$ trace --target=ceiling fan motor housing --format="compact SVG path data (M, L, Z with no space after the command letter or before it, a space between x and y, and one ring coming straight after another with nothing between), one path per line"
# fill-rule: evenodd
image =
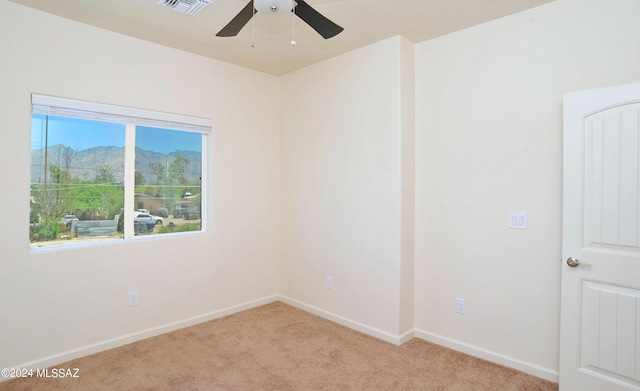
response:
M290 12L293 8L294 4L294 0L254 0L254 8L260 13L271 15L279 15L284 14Z

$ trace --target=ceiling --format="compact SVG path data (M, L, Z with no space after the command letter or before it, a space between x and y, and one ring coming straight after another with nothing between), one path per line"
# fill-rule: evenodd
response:
M278 16L257 13L236 37L215 37L216 32L222 29L250 0L215 0L195 16L186 15L158 5L158 0L8 0L13 2L101 28L274 75L278 76L392 36L401 35L416 43L548 3L553 0L305 0L308 4L326 17L344 28L343 32L332 38L325 40L301 20L290 13ZM298 42L296 46L291 45L292 37Z

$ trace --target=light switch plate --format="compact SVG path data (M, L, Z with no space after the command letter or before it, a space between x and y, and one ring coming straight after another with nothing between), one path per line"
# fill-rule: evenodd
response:
M333 278L330 276L326 276L326 289L327 289L331 290L333 285Z
M527 229L527 213L525 212L520 212L510 211L509 214L509 228L514 229Z
M466 304L465 299L461 298L456 298L456 313L461 314L466 314Z
M129 302L129 306L135 306L139 304L139 292L137 291L130 291L128 295Z

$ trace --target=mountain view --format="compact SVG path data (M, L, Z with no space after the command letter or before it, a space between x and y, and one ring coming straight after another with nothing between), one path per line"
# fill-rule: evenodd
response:
M116 147L96 147L79 151L75 151L69 147L59 144L47 148L46 153L49 164L61 167L66 167L68 162L69 171L73 177L83 180L91 180L95 177L98 167L108 166L113 172L116 182L122 182L124 175L124 148ZM190 182L195 182L200 178L201 168L201 153L196 151L185 151L181 150L165 154L136 148L135 170L143 175L145 183L154 183L157 179L151 166L159 164L169 166L179 155L190 161L186 169L185 178ZM45 174L45 148L31 150L31 183L44 183Z

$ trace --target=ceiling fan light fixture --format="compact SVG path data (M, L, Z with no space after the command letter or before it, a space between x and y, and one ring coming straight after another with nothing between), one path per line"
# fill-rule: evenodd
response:
M254 0L254 8L260 13L271 15L280 15L285 14L289 12L293 9L294 4L293 0Z

